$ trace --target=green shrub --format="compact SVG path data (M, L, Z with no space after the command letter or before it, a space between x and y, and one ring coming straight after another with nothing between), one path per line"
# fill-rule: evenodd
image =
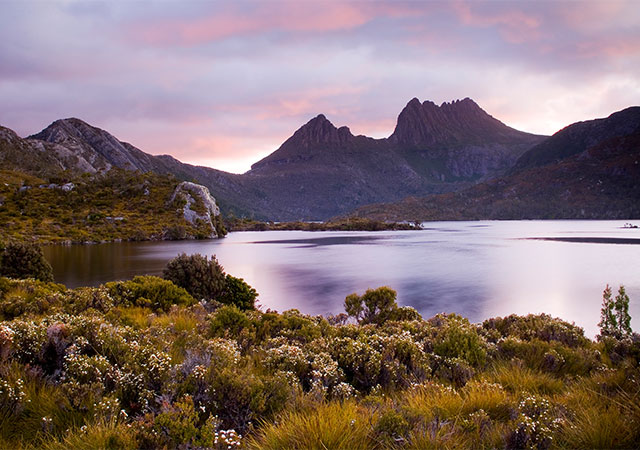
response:
M257 291L253 288L241 278L237 278L227 274L225 278L225 287L224 292L218 299L222 304L234 305L243 310L255 309L255 301L258 295Z
M48 282L53 282L53 271L51 266L44 256L40 247L33 245L18 243L8 243L0 255L0 276L12 278L34 278L41 281Z
M480 366L485 363L487 354L486 347L486 343L483 338L479 335L475 326L471 325L467 319L454 314L447 315L449 316L438 315L428 321L430 324L435 325L435 334L432 341L433 351L438 355L451 358L460 358L475 366Z
M394 410L388 410L381 415L375 425L374 428L375 433L381 436L382 438L391 442L398 440L402 440L408 432L410 427L408 421L403 416L403 415Z
M0 317L6 320L18 317L24 314L42 314L48 312L53 308L61 306L66 289L63 285L35 280L15 280L4 278L0 278Z
M517 337L524 340L528 340L537 339L548 342L555 341L571 347L583 346L587 345L589 341L584 335L583 329L577 326L545 314L536 315L530 314L525 316L512 315L502 318L493 318L485 320L482 325L484 331L489 336L493 336L495 341L501 337Z
M252 323L245 313L244 313L234 305L227 305L220 308L215 312L210 320L209 330L211 335L222 337L229 336L236 337L246 330L252 329Z
M136 276L132 280L107 283L105 286L116 301L117 304L121 304L127 306L144 306L156 310L168 311L172 305L183 305L188 306L196 303L195 299L184 289L167 280L153 276Z
M370 324L368 323L380 324L392 317L393 312L398 309L396 301L397 292L388 287L384 286L376 289L368 289L361 297L355 293L351 294L346 297L344 302L345 310L349 316L356 318L360 324Z
M252 423L271 418L286 407L291 391L284 377L266 376L258 376L253 372L246 370L239 373L229 368L224 368L213 373L208 381L210 386L210 401L208 408L216 413L225 427L234 429L241 433L245 432Z
M226 283L226 277L223 269L214 255L210 258L199 254L187 255L183 253L168 262L163 272L163 277L186 290L195 298L199 300L203 299L208 300L217 299L225 293Z
M618 295L613 299L611 298L612 294L611 288L607 285L603 293L603 301L601 311L601 319L598 325L601 330L599 338L610 336L620 339L626 337L631 336L632 332L630 324L631 318L629 314L629 298L623 285L619 287Z

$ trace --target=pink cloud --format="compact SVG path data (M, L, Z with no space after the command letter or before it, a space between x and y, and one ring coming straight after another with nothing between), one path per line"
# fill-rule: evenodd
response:
M540 39L542 35L541 28L542 20L536 15L529 14L521 10L514 9L510 9L495 11L484 8L482 12L476 8L472 7L472 3L461 1L457 1L453 3L453 8L459 20L465 25L485 28L492 27L496 27L502 36L508 43L519 44ZM500 3L501 7L505 4Z
M640 41L636 40L631 40L623 38L604 38L606 39L590 40L578 43L576 47L576 57L588 59L596 57L605 57L615 59L627 57L640 54Z
M262 6L250 14L237 10L211 14L200 18L192 19L174 19L144 24L136 23L128 30L128 34L135 40L154 45L178 45L191 46L235 36L273 31L322 32L352 29L367 23L376 16L378 8L362 8L355 4L336 2L328 2L320 4L279 2L268 6Z

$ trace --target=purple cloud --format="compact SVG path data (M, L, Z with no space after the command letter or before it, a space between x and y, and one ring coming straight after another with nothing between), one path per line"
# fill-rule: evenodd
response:
M636 74L640 63L640 11L634 1L534 2L459 1L451 2L355 1L326 0L317 2L266 1L168 2L91 1L30 2L5 0L0 21L0 123L26 135L38 131L56 118L77 116L153 154L168 153L184 161L239 172L273 150L310 118L322 112L337 125L348 125L354 133L383 137L392 133L397 114L412 96L439 102L471 96L491 114L510 125L530 132L551 133L574 121L600 117L640 101L640 82Z

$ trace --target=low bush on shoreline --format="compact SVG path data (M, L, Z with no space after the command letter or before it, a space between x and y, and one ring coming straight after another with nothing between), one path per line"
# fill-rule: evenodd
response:
M153 277L140 277L95 288L70 289L47 281L0 279L0 448L418 448L632 448L640 446L640 339L634 334L620 338L608 335L598 342L586 338L580 328L547 315L509 316L472 324L456 314L440 315L424 320L415 311L399 314L394 292L387 287L350 298L348 312L362 323L352 323L344 317L309 316L293 310L282 313L245 309L215 301L198 301L169 281ZM357 307L369 300L367 314Z

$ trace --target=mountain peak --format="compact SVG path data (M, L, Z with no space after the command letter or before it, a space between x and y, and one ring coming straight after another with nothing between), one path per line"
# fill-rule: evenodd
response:
M351 144L355 138L347 126L336 128L323 114L319 114L301 127L274 152L272 154L252 165L252 169L256 169L274 164L279 164L292 161L305 160L316 153L334 149L341 149Z
M349 141L353 136L348 127L344 127L336 128L323 114L319 114L297 130L292 137L285 141L282 147L290 145L294 145L300 148L308 148L316 146L343 144Z
M400 113L395 130L389 139L393 143L427 148L440 145L471 144L482 141L489 137L498 142L505 139L517 139L521 135L531 138L531 135L512 129L488 114L474 101L470 97L449 102L444 102L439 106L433 102L428 100L421 103L417 98L413 98Z

